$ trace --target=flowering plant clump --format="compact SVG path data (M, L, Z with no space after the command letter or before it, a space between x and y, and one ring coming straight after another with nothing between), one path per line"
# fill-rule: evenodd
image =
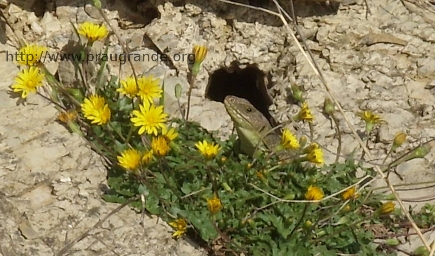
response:
M110 167L108 171L108 184L110 188L103 197L110 202L122 203L131 202L129 206L160 216L173 228L173 239L179 239L188 236L198 240L216 254L275 255L389 255L396 247L374 239L401 232L395 222L403 220L401 212L390 199L377 195L362 186L374 178L373 169L365 167L350 158L344 162L327 163L324 155L326 147L304 136L299 136L287 129L283 130L277 152L293 152L294 158L282 160L276 152L261 152L254 157L236 153L236 136L231 136L229 140L222 141L196 123L188 120L189 104L185 115L178 119L165 109L164 90L174 90L178 100L181 96L180 87L170 88L162 86L165 81L150 74L120 78L113 76L106 81L100 76L95 79L76 74L78 87L66 87L37 60L31 63L24 58L18 62L25 65L10 88L24 98L44 87L49 92L48 96L59 109L59 121L64 123L70 130L84 137L96 151L106 159ZM88 51L96 40L102 40L110 33L105 25L86 22L78 25L76 32L87 39L81 50ZM292 119L313 128L315 118L300 90L293 87L302 108ZM189 81L188 98L208 51L207 47L194 45L195 60ZM370 132L383 121L378 115L366 111L358 114L365 123L366 133ZM420 225L428 227L435 218L435 209L426 206ZM20 51L38 56L46 49L42 46L26 45ZM406 141L406 134L400 132L394 140L390 156ZM412 151L411 158L424 156L424 148ZM334 108L329 101L327 115L334 115ZM78 71L83 70L84 62L77 62ZM107 63L101 61L99 75ZM356 171L368 174L362 178ZM398 165L397 160L389 166Z

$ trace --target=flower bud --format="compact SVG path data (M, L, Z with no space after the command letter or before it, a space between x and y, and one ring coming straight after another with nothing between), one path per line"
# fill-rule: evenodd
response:
M175 96L178 100L179 99L181 98L182 90L181 84L177 83L175 86Z
M390 238L392 239L387 239L386 242L386 244L392 246L396 246L400 244L400 241L396 238Z
M382 215L387 215L394 211L395 207L395 204L391 201L388 202L383 204L382 204L380 208L379 208L377 212Z
M291 86L292 94L293 98L297 101L300 102L304 102L303 93L299 86L295 85L293 85Z
M429 255L429 252L425 246L421 246L419 247L414 251L412 255L419 256L425 256Z
M327 98L324 101L324 105L323 109L326 114L330 116L332 116L335 111L335 106L333 102L332 103L331 99Z
M99 0L93 0L93 4L96 8L101 9L102 5L101 6L101 1Z
M194 62L192 69L192 73L195 77L199 72L200 66L204 59L205 59L207 52L207 47L205 46L194 45L193 49L193 53L195 57Z
M312 227L313 223L309 220L308 220L304 223L303 227L306 229L308 229Z
M406 141L407 135L405 133L401 132L400 132L398 133L397 133L394 139L393 144L393 150L397 149L399 147Z

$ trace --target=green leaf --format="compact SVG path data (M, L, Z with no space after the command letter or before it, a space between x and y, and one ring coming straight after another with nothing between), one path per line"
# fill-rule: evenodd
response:
M104 73L107 64L107 60L101 60L100 63L100 68L98 72L96 86L97 84L97 88L103 88L105 83L105 81L103 81ZM108 54L108 50L109 46L107 43L105 49L104 54L106 55Z
M425 246L422 246L418 247L415 251L414 249L413 255L416 256L428 256L429 254L429 252Z
M133 110L133 106L132 101L130 98L126 97L121 97L116 103L119 110L120 111L125 113L129 113Z
M394 238L390 239L387 239L385 243L388 245L392 246L396 246L400 244L400 241L398 239Z
M145 196L149 195L149 191L147 187L145 185L141 184L140 186L139 184L138 191L139 193L145 195Z
M160 213L161 209L160 205L159 204L159 200L157 196L156 196L152 193L151 193L146 197L145 198L145 207L148 212L150 212L150 214L156 215Z
M191 224L198 230L201 236L205 241L209 242L217 238L218 237L218 233L215 228L212 221L210 219L208 212L201 212L203 213L196 211L192 212L184 212L184 214L187 214L186 217Z
M105 201L113 203L117 203L122 204L126 202L127 200L123 197L120 196L116 194L104 194L102 197Z
M286 239L291 232L293 230L286 226L285 225L283 221L281 216L275 217L277 216L271 216L271 218L270 219L273 225L274 226L276 227L278 232L282 237L282 238Z

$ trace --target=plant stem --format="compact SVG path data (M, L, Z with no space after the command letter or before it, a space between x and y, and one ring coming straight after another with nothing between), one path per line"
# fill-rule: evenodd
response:
M337 164L341 153L342 141L341 133L338 120L336 118L334 115L331 115L331 117L336 127L336 133L338 137L338 144L336 154L335 164L336 162Z
M189 80L189 84L188 97L187 108L185 121L189 119L190 107L191 96L194 85L196 79L196 75L191 74L191 76Z
M300 218L298 222L293 229L289 235L287 239L290 240L290 239L293 234L298 228L302 222L304 218L309 204L305 204L304 207L303 211Z
M217 185L210 170L210 166L208 164L206 168L205 168L207 175L211 181L212 185L212 189L213 193L217 193Z

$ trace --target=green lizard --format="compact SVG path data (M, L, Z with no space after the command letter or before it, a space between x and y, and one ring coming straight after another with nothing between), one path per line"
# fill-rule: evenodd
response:
M225 97L224 102L225 107L233 122L238 134L240 142L240 151L248 155L253 156L256 154L256 149L263 151L270 151L274 152L281 142L281 136L275 131L270 131L273 129L271 125L264 115L251 104L248 100L230 95ZM283 153L286 151L280 151L278 156L283 159Z

